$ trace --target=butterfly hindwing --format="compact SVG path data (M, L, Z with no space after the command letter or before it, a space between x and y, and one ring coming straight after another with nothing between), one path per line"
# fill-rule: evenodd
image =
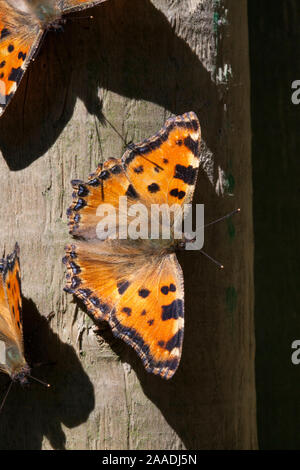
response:
M107 250L101 250L89 243L87 247L83 243L67 246L64 261L67 267L67 281L66 291L74 294L84 302L94 319L108 321L112 328L114 335L121 338L136 350L148 371L160 375L165 378L170 378L177 369L181 354L184 323L184 304L183 275L175 254L166 255L163 259L156 256L149 257L147 263L141 252L132 250L127 250L116 243Z
M113 333L135 349L141 358L147 371L168 379L172 377L178 367L181 355L184 327L184 295L182 270L177 261L175 253L167 255L162 259L154 257L152 265L148 262L135 277L123 293L118 303L109 315Z

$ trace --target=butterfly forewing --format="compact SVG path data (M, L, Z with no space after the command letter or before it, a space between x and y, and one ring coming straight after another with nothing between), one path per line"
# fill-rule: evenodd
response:
M122 159L128 178L142 199L149 201L153 204L160 204L167 203L171 205L175 203L181 205L188 202L192 199L198 171L201 133L200 126L197 116L191 112L168 120L163 128L153 137L144 141L125 153Z
M70 233L75 236L87 239L96 239L97 235L96 231L97 225L101 218L98 212L99 205L110 204L118 211L119 207L120 196L126 196L128 205L136 203L137 197L130 184L122 166L122 161L111 158L104 163L99 165L95 173L91 175L87 184L80 180L72 180L73 191L73 202L68 211Z

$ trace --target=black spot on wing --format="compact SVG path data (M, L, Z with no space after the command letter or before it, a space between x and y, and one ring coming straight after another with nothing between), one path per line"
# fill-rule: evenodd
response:
M78 211L87 205L87 202L83 199L79 198L76 204L73 209L74 211Z
M21 67L17 67L19 68L12 68L12 69L8 78L8 80L13 81L14 81L18 84L23 74L23 71Z
M196 156L198 156L199 147L198 142L193 140L190 136L189 136L185 138L184 141L185 146Z
M162 320L165 321L171 319L175 319L176 321L179 317L183 317L183 301L180 299L175 299L171 304L162 306Z
M89 190L84 184L80 184L78 188L77 194L79 195L77 196L83 197L87 196L89 194Z
M140 289L138 293L140 297L145 298L147 298L149 296L150 292L148 289L142 288L144 289Z
M80 284L81 286L81 281L79 277L75 276L72 278L71 285L72 289L76 289Z
M21 50L18 54L18 59L23 59L21 60L25 61L26 57L27 54L22 52Z
M161 291L164 295L168 295L169 292L174 292L176 291L176 287L172 282L169 286L165 285L166 286L162 286Z
M0 39L3 39L11 34L10 32L7 28L3 28L1 32Z
M80 289L79 288L78 293L80 293L83 297L88 298L92 295L92 291L90 289L86 288L84 289Z
M129 281L123 281L119 283L118 284L117 286L119 294L121 295L126 291L130 284Z
M133 169L135 173L140 174L144 172L144 169L142 165L141 165L137 167L136 167Z
M181 345L183 337L183 331L181 328L165 345L164 348L170 352L175 348L179 348Z
M13 44L9 44L8 48L7 48L9 53L13 52L14 51L14 47Z
M122 173L123 169L120 165L117 165L113 166L110 170L112 174L116 175Z
M132 185L133 184L129 184L129 185L125 194L126 196L131 198L136 199L138 198L138 195L136 191Z
M176 197L180 200L184 198L186 193L184 192L186 191L178 191L178 188L175 188L171 190L170 193L171 196Z
M127 307L124 307L122 310L122 312L126 313L129 317L131 314L131 310L132 312L131 308Z
M104 170L100 172L99 178L102 180L106 180L110 178L110 174L109 171L105 170Z
M88 185L95 187L99 186L101 183L101 182L98 178L95 178L91 179L88 183Z
M100 308L101 304L101 303L100 299L96 296L91 296L93 297L89 297L91 298L89 299L95 307Z
M5 66L6 62L4 59L0 64L0 68L3 68Z
M177 164L175 168L175 171L174 178L182 180L185 183L189 185L193 185L195 182L197 170L194 168L190 165L188 167L182 166L184 165Z
M79 274L81 272L81 268L73 261L71 261L70 260L69 265L72 270L73 274Z
M155 193L159 191L160 189L159 185L155 183L152 183L152 184L148 186L148 191L151 193Z
M184 120L182 121L177 121L176 124L177 127L185 128L191 130L197 131L199 129L199 125L197 121L198 120L193 119L189 121Z

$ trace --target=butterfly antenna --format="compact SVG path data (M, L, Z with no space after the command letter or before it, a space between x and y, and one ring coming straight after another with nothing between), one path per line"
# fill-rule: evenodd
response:
M39 379L28 374L28 378L29 377L34 380L38 382L48 388L52 386L51 385L47 383L42 381Z
M98 127L97 121L95 116L94 114L94 119L96 130L96 131L99 145L101 157L102 161L103 159L103 153L101 141L100 134Z
M204 225L205 228L209 226L217 223L232 216L237 213L239 213L241 209L239 208L216 220ZM223 265L217 261L205 252L202 250L200 250L200 254L201 253L217 265L220 269L224 269L224 265Z
M73 21L87 19L94 19L94 16L92 15L88 15L90 16L73 16L75 17L69 16L67 18L68 23L69 21Z
M226 215L209 223L204 225L205 228L212 225L217 223L234 215L235 214L240 212L242 210L239 208Z
M128 149L132 149L133 143L131 142L127 143L123 136L120 133L115 127L106 117L107 116L103 116L105 120L111 127L113 129L123 142L126 148L127 147Z
M13 382L14 381L11 381L8 387L4 397L1 404L0 409L0 413L1 413L5 403L7 399L9 393L11 389Z
M219 266L220 269L224 269L224 265L223 265L214 259L212 257L202 250L200 250L200 254L201 253L213 262L218 266Z

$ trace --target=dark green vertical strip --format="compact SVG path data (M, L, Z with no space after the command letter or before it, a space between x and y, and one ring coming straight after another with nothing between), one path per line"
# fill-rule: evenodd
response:
M282 0L274 2L257 0L249 0L249 19L252 107L253 151L253 188L255 247L255 310L256 332L256 373L258 428L259 444L261 449L300 449L300 367L291 364L291 344L294 339L300 339L300 129L300 107L291 103L291 83L300 78L300 2L296 0Z

